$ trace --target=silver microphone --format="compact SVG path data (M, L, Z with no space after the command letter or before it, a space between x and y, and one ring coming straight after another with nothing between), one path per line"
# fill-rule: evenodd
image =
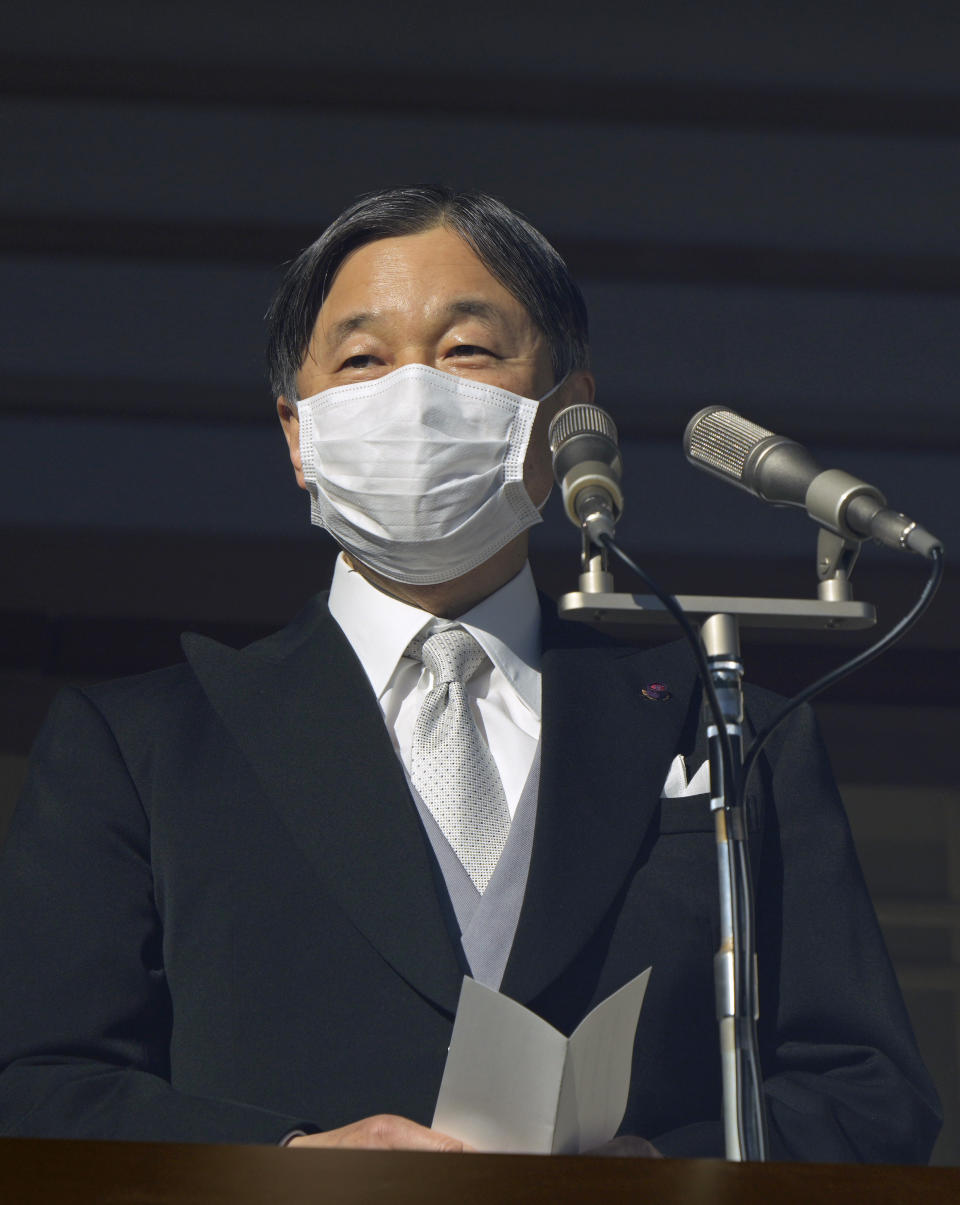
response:
M872 539L891 548L911 551L927 557L942 546L941 541L908 517L887 507L885 497L877 488L841 470L822 470L807 450L794 441L775 434L722 406L710 406L693 415L682 438L688 462L771 503L803 508L816 522L848 540Z
M561 489L565 511L576 527L585 529L591 541L596 545L602 535L612 536L624 504L620 483L622 468L616 427L611 417L598 406L576 403L559 411L552 421L548 433L554 476Z

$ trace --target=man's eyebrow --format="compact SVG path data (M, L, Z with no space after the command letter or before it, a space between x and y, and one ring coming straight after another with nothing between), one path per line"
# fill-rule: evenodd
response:
M480 298L463 297L452 301L446 308L445 312L452 317L463 316L472 316L490 321L505 322L507 318L505 311L500 307L493 303Z
M336 347L353 332L368 326L375 322L378 316L376 313L368 311L354 313L332 324L325 332L325 340L331 347Z

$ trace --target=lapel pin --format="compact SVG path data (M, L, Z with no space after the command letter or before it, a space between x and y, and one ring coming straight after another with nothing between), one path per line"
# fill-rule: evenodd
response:
M671 700L671 694L666 684L658 682L654 682L643 688L642 691L643 696L652 701L657 702L665 702Z

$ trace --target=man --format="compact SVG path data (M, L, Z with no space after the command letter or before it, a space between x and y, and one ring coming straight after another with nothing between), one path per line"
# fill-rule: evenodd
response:
M623 1129L670 1155L723 1154L711 960L718 941L715 856L708 802L692 780L703 758L695 671L681 644L640 653L561 622L537 598L526 562L527 534L551 488L546 427L559 407L593 399L583 302L557 254L534 229L494 199L436 188L378 193L351 206L291 268L271 312L270 364L296 480L310 491L312 514L344 547L331 589L279 634L238 653L198 637L184 638L188 665L61 696L40 736L0 877L4 1019L0 1045L0 1118L8 1134L459 1149L429 1127L463 974L470 972L569 1032L594 1005L651 964ZM798 714L772 742L748 803L759 906L760 1040L774 1158L925 1160L937 1130L937 1111L858 868L848 829L808 712ZM749 697L749 721L762 726L777 702L759 690Z

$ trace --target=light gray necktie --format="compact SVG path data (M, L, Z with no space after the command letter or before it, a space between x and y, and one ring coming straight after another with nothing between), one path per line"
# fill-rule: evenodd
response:
M423 703L414 727L410 772L413 783L479 891L484 893L506 842L511 820L496 763L474 720L465 687L488 658L472 635L462 628L456 627L413 639L405 655L422 662L431 673L434 682Z

